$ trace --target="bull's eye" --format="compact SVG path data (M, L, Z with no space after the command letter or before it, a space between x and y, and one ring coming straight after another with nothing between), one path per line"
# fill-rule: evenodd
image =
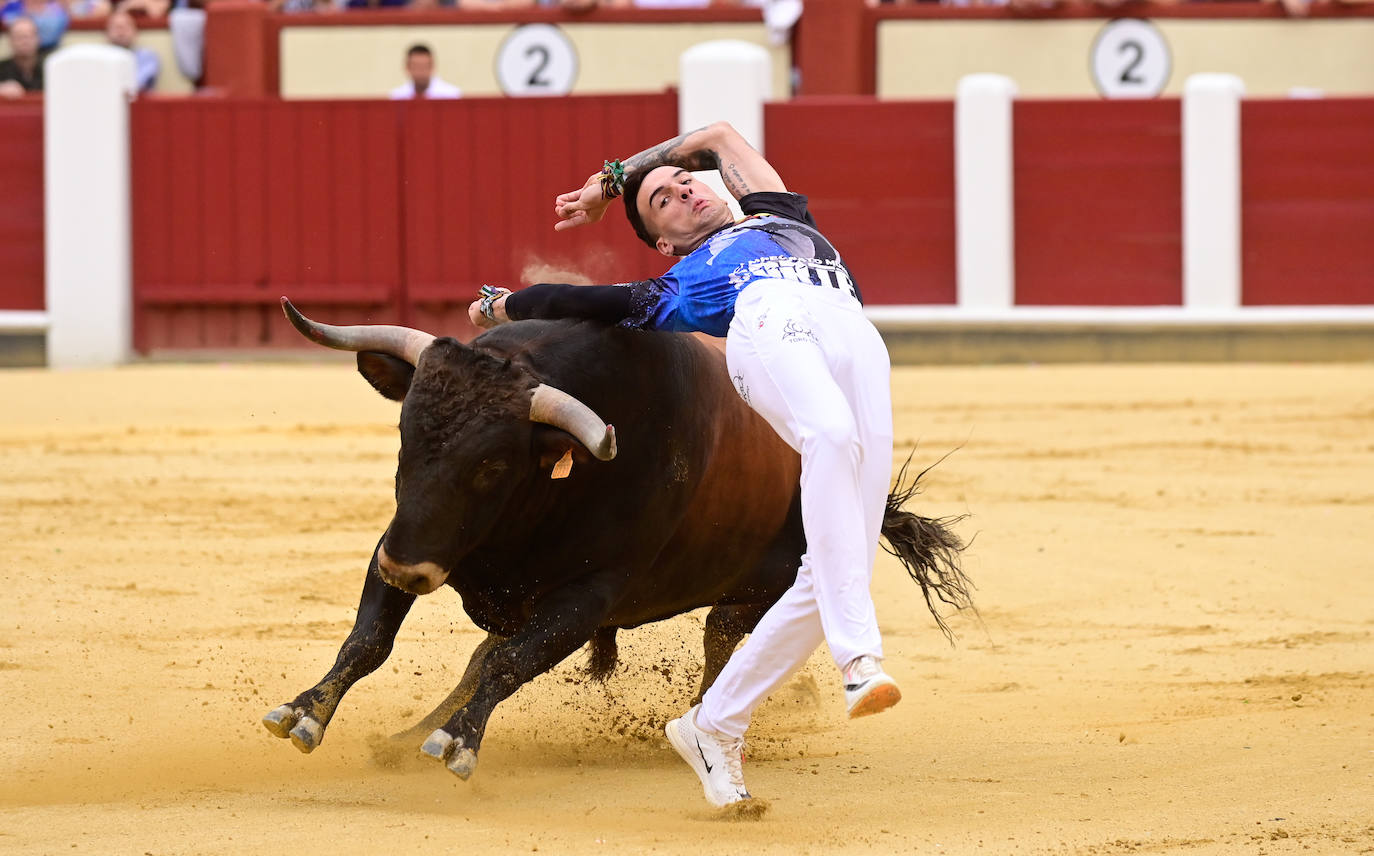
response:
M499 460L484 460L477 468L473 478L473 487L480 491L488 491L497 484L509 469L506 461Z

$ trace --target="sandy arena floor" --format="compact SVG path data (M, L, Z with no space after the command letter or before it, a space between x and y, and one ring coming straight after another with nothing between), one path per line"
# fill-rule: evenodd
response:
M492 718L475 778L465 784L434 763L381 764L376 740L417 720L448 692L479 637L447 589L418 603L388 665L355 688L311 757L268 735L259 717L319 679L351 624L366 560L390 514L396 411L342 365L137 366L109 372L0 371L0 518L6 550L0 630L0 853L199 854L547 853L1310 854L1374 852L1374 366L1195 366L900 369L895 377L898 445L925 464L962 445L931 477L924 514L971 513L959 531L977 538L966 557L984 619L953 618L960 644L948 647L896 561L882 553L874 584L891 669L907 698L883 716L848 724L835 678L822 655L758 713L746 768L751 789L772 803L760 822L723 823L707 809L695 780L658 735L662 722L684 707L698 673L700 614L621 634L623 665L605 688L580 684L576 657L515 695Z

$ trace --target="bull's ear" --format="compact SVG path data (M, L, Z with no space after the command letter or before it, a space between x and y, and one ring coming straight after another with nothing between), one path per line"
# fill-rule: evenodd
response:
M584 465L598 462L583 444L571 435L560 429L536 424L533 439L535 455L541 470L548 471L570 451L574 463Z
M405 398L411 383L415 369L410 363L396 357L382 353L362 351L357 353L357 362L359 373L383 396L394 401L401 401Z

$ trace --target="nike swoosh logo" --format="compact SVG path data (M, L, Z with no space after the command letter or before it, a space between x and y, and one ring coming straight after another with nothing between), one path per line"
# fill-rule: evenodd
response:
M864 686L869 682L865 681L858 684L846 684L844 688L846 691L851 692L855 691Z
M700 757L702 758L705 769L708 774L712 771L713 768L705 758L704 753L700 746L699 739L693 738L697 746Z

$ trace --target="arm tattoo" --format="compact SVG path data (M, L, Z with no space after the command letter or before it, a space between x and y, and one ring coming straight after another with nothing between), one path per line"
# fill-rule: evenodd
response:
M679 136L627 158L623 162L627 172L667 165L690 171L716 169L720 167L719 158L716 152L710 149L695 149L688 151L681 150L687 139L705 128Z
M727 190L737 199L749 194L751 190L734 163L721 166L720 173Z

